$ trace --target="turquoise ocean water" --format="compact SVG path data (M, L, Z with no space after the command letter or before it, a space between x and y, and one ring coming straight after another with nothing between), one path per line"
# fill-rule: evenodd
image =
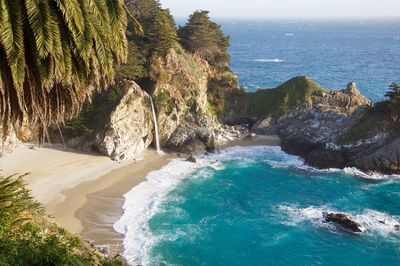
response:
M196 165L176 159L160 170L149 174L146 181L125 195L124 214L120 221L115 224L115 228L124 234L124 255L131 265L375 265L400 265L400 233L394 227L400 224L400 177L392 176L367 175L355 169L319 171L305 165L298 157L287 155L277 147L235 147L204 156ZM312 76L325 87L336 88L344 87L349 80L357 80L362 91L374 100L381 99L388 83L399 80L400 23L384 22L365 24L359 22L347 25L315 24L267 24L251 26L257 22L236 24L232 22L223 24L226 32L231 35L233 67L238 74L242 84L251 90L261 87L273 87L298 73ZM353 234L322 221L322 213L326 211L345 213L363 225L363 233Z

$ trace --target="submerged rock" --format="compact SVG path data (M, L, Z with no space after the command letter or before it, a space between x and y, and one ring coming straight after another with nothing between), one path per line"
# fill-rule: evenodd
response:
M325 222L331 222L341 226L345 229L349 230L352 232L362 232L362 226L358 223L350 219L347 215L339 213L323 213L323 218Z

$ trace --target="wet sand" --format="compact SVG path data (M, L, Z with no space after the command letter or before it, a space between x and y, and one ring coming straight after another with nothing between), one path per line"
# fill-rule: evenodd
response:
M80 220L83 225L82 236L86 239L93 241L97 245L108 245L113 249L121 250L123 236L116 232L113 228L113 224L122 216L123 212L122 206L124 201L123 195L128 192L135 186L144 181L149 172L158 170L168 163L169 160L177 157L173 155L146 158L141 162L134 165L130 165L113 171L107 175L95 181L80 186L84 192L84 187L101 186L105 188L92 193L86 193L87 199L86 204L75 213L76 218ZM238 146L256 146L260 145L273 146L280 145L280 139L276 136L258 136L251 139L232 141L227 142L222 148ZM113 180L113 184L109 184L110 180ZM79 186L72 190L80 189ZM71 191L73 196L76 193Z

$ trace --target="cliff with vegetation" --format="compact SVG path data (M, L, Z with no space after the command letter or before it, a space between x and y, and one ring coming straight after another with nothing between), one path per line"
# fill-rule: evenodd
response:
M226 93L226 106L223 113L222 112L221 120L227 123L232 124L248 123L253 124L261 118L268 118L275 119L286 113L288 111L298 106L308 102L311 102L314 97L321 95L326 91L308 77L296 77L273 89L260 89L255 92L246 92L242 90L236 90Z
M248 121L252 124L252 131L261 134L278 134L282 141L282 148L289 153L302 156L307 164L321 168L336 168L355 167L367 172L376 172L388 174L400 174L400 162L398 154L400 150L399 119L398 101L399 97L399 89L397 84L391 85L391 90L387 95L389 99L374 105L360 93L354 82L348 84L347 88L341 91L327 91L307 77L297 77L272 90L260 90L255 93L249 93L234 96L234 106L240 103L242 107L227 109L228 117ZM245 110L237 115L239 109Z

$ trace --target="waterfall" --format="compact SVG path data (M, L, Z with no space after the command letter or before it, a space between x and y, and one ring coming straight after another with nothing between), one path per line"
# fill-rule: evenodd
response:
M154 124L155 130L156 146L157 152L159 155L163 154L163 153L160 147L159 137L158 126L154 104L151 96L150 95L150 99L152 111Z

